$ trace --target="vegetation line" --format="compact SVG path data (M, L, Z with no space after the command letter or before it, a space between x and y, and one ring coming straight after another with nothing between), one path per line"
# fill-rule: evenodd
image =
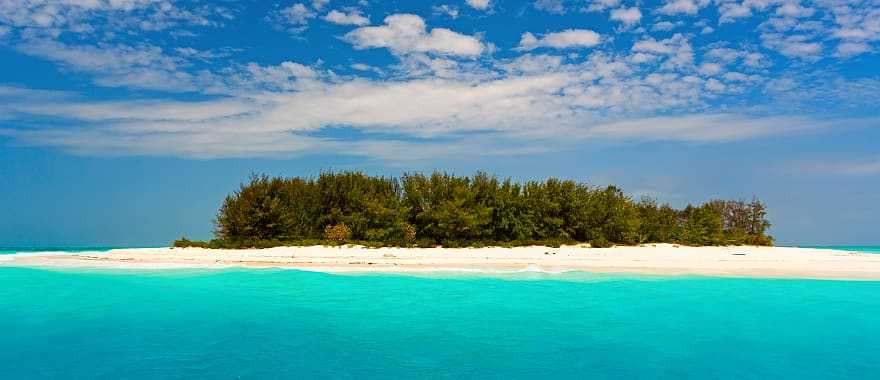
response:
M481 172L469 177L437 172L430 174L405 174L400 178L369 176L360 172L322 173L316 178L252 176L249 182L226 198L216 217L215 239L207 242L191 241L184 238L173 243L178 247L195 246L213 248L264 248L272 246L358 243L369 246L442 247L513 246L540 244L554 246L570 243L589 243L594 247L648 243L677 243L691 245L772 245L773 239L764 233L771 224L766 220L766 206L755 197L751 202L716 200L678 210L648 197L635 201L615 186L600 188L568 180L550 179L520 183L500 179Z

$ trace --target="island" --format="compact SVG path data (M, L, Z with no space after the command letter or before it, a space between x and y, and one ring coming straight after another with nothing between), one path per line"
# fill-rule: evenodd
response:
M104 252L54 253L0 256L0 265L48 267L140 269L249 267L254 268L286 268L331 272L426 272L449 271L490 273L583 271L598 273L630 273L654 275L686 275L847 279L880 279L880 255L822 249L774 247L765 205L759 200L714 200L677 209L646 196L636 201L615 186L596 187L570 180L551 179L520 183L480 173L467 177L445 173L405 174L399 178L371 176L358 172L322 173L315 178L289 178L254 176L225 199L216 216L215 238L209 241L193 241L183 238L164 248L120 249Z

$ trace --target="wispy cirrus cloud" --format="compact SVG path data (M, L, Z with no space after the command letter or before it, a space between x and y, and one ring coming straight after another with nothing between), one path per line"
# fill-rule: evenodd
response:
M81 45L70 45L50 39L34 39L17 45L17 50L25 54L36 56L55 62L65 69L93 74L97 84L113 87L127 86L141 88L174 91L190 91L195 89L194 76L183 69L188 64L184 59L166 54L160 47L146 44L136 45L113 44Z
M809 174L813 175L815 174L859 177L880 175L880 157L868 157L844 159L837 157L833 157L818 161L808 161L792 162L782 165L782 170L790 172Z

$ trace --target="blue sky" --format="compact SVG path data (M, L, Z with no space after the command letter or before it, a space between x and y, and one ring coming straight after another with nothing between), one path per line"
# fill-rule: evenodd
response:
M762 197L770 206L774 234L782 244L880 244L880 156L877 146L880 141L880 1L800 0L625 0L309 1L0 0L0 246L162 245L177 237L210 238L212 217L223 197L251 173L310 176L324 170L356 169L380 175L439 169L467 175L479 169L518 179L565 177L598 185L619 184L635 197L649 195L677 206L710 199Z

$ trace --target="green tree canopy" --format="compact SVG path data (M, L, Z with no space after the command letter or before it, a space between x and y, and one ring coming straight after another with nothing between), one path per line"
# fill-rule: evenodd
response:
M399 178L370 176L357 172L323 173L316 178L286 178L254 176L224 200L216 219L216 238L210 243L199 243L181 240L180 245L229 246L233 247L351 241L378 245L463 246L486 245L558 244L566 242L588 242L596 246L645 243L677 243L693 245L747 244L770 245L773 239L765 234L769 226L765 205L755 197L751 202L716 200L678 210L648 197L636 202L615 186L595 187L569 180L550 179L521 183L505 180L481 172L469 177L437 172L430 174L408 173Z

